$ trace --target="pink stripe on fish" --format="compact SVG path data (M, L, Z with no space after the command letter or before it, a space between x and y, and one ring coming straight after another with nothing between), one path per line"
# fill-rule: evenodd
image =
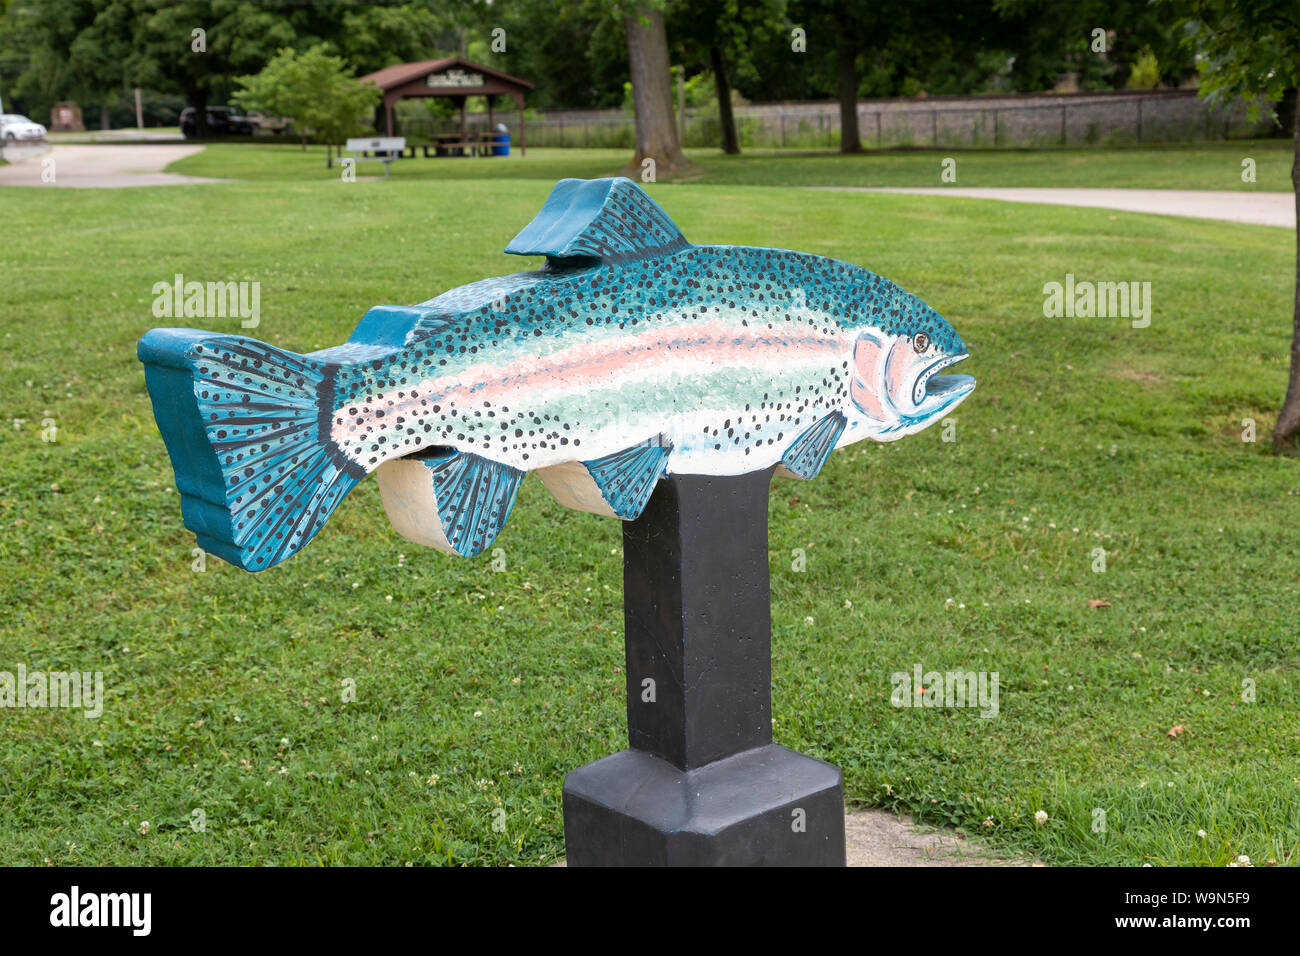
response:
M515 394L557 390L572 391L606 384L621 372L688 359L723 365L742 364L768 348L775 349L784 365L801 357L839 361L849 352L851 338L812 333L771 333L764 329L739 329L727 323L716 322L682 327L652 330L641 334L572 346L545 357L528 356L503 365L479 367L442 380L432 380L414 389L406 388L380 395L370 407L401 414L420 415L422 401L450 405L468 401L506 404L515 401ZM342 425L334 424L331 437L340 442L368 428L373 416L344 416ZM647 353L659 360L647 359Z

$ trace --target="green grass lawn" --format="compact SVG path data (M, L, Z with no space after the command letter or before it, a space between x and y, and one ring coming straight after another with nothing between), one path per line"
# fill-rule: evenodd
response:
M844 157L835 152L753 151L731 158L715 150L687 150L688 156L699 167L690 180L703 185L826 186L941 186L941 161L950 157L956 160L956 186L1129 187L1188 189L1290 191L1291 154L1289 141L1279 139L1205 144L1103 149L985 150L889 150ZM568 176L587 178L616 174L631 158L628 150L531 149L524 158L515 150L510 157L397 160L391 167L392 178L429 180L540 179L552 181ZM340 168L326 169L324 147L301 148L293 145L218 144L168 167L171 172L246 180L304 181L340 179ZM358 178L383 177L382 163L359 162ZM1242 183L1242 159L1256 160L1256 183Z
M506 564L452 558L402 541L387 527L374 480L362 483L301 556L255 576L210 559L198 573L135 353L136 339L154 325L151 290L156 281L249 279L261 282L261 339L301 352L341 342L370 305L414 302L470 280L533 266L500 251L543 203L552 176L606 173L617 158L541 154L526 161L398 164L393 182L343 184L286 149L283 175L271 176L261 150L217 148L179 165L198 175L259 175L252 184L106 190L8 190L0 312L0 669L104 671L107 702L98 721L64 710L0 710L0 862L41 864L548 863L563 854L560 790L565 772L625 746L619 523L561 509L531 477L497 546ZM840 765L852 803L898 809L1057 864L1296 862L1300 836L1296 604L1300 594L1300 460L1271 454L1265 439L1285 384L1295 239L1285 230L1106 212L925 197L836 194L710 184L652 188L692 241L788 246L867 265L930 302L965 336L980 386L958 413L954 442L937 428L899 443L842 450L813 483L776 480L770 502L775 739ZM1044 319L1042 285L1069 273L1082 279L1151 281L1155 315L1145 330L1121 320ZM999 672L1000 712L893 708L890 673L927 669ZM753 180L779 182L804 167L920 161L899 156L750 165ZM1261 442L1241 441L1244 418L1256 419ZM45 418L58 424L57 442L41 440ZM1092 571L1096 547L1107 552L1106 572ZM233 333L237 321L199 323Z

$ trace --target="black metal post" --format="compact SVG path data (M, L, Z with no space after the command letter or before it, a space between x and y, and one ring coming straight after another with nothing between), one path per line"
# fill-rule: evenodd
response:
M569 865L845 865L842 777L837 767L771 743L770 606L767 540L768 471L735 477L673 476L661 481L641 518L624 526L624 580L629 748L569 773L563 786L566 849Z

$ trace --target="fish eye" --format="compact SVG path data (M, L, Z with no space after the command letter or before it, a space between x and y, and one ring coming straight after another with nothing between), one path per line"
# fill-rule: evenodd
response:
M928 335L924 332L918 332L913 339L913 347L917 353L922 353L929 347L930 339Z

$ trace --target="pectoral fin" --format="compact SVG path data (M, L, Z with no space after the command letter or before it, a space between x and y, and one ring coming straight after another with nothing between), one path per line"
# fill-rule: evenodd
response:
M821 470L846 426L847 420L844 414L837 410L825 416L798 436L782 456L778 474L808 480L814 478Z

